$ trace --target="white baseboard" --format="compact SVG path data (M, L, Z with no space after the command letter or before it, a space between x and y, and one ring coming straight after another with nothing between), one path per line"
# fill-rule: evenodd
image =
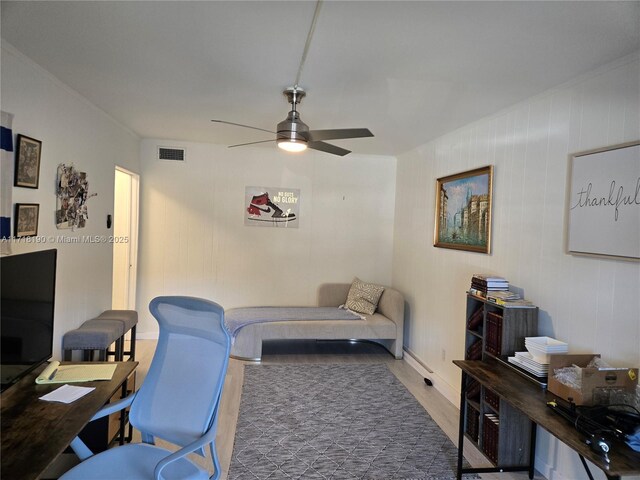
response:
M456 388L452 386L435 372L430 369L416 354L406 347L402 347L405 353L404 357L405 361L424 377L430 379L436 389L448 400L458 408L460 401L460 392Z

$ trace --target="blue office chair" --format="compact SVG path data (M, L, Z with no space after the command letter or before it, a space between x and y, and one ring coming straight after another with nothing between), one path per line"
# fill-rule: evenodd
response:
M216 479L220 477L221 470L215 447L216 419L230 351L230 337L224 326L224 312L222 306L210 301L189 297L168 296L152 299L149 309L159 324L159 337L155 353L147 375L139 391L122 400L108 405L95 415L92 420L100 418L130 406L129 422L142 433L142 443L119 446L94 455L78 437L70 445L83 462L62 476L60 480L121 479L167 480ZM190 461L186 456L195 452L204 457L207 444L212 454L214 473L210 478L208 472ZM154 436L183 448L173 452L154 445Z

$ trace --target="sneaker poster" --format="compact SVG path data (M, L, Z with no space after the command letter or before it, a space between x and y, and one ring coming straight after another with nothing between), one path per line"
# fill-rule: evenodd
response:
M280 187L265 187L247 186L245 189L245 211L244 224L250 226L292 228L298 228L300 190Z

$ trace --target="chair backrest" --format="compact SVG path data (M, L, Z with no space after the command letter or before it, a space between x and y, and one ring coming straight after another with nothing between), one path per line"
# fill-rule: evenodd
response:
M191 297L165 296L151 300L149 308L159 325L159 337L155 353L146 377L131 407L130 423L144 434L163 439L180 446L186 445L203 436L214 424L228 363L230 347L230 337L224 325L224 310L219 304L210 301Z

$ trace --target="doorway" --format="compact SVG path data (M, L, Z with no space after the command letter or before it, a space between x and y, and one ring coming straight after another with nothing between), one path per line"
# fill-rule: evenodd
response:
M137 251L138 239L139 182L139 175L117 166L116 165L114 189L113 247L112 309L136 310L136 305Z

